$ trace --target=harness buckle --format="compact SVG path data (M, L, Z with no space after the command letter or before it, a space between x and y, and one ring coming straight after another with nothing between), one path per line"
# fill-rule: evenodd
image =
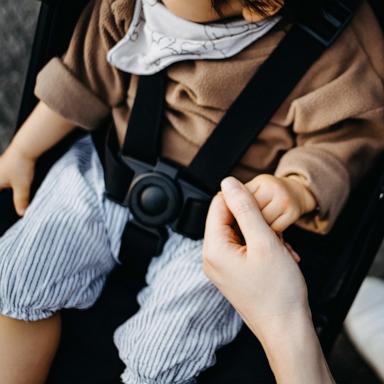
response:
M129 207L130 211L137 222L145 226L152 228L157 228L169 225L176 232L194 239L199 239L203 237L205 225L205 219L212 196L184 180L180 176L180 168L163 159L159 159L155 166L128 156L121 155L121 159L129 169L133 171L134 175L127 193L124 199L123 205Z

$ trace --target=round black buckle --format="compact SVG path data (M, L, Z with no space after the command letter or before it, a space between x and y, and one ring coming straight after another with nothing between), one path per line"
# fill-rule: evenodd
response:
M171 223L178 216L181 206L182 199L179 187L173 180L163 173L152 172L138 175L133 180L128 193L128 202L131 212L135 219L144 225L153 227L165 225Z

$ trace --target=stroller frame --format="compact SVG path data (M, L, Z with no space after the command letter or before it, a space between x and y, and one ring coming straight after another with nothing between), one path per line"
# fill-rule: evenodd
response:
M321 236L305 232L297 228L290 228L286 235L289 242L302 254L314 249L318 249L315 265L304 258L302 268L308 284L311 304L315 323L324 352L329 352L342 326L343 321L363 280L366 275L379 248L384 235L384 157L377 164L353 192L334 228L328 236ZM18 128L36 104L33 89L37 73L51 57L63 54L79 14L88 0L43 0L37 28L17 124ZM130 289L129 297L131 301L128 312L134 313L138 309L135 296L140 287L129 285L124 280L124 267L112 274L105 291L110 292L100 298L100 305L109 305L107 295L116 295L119 289ZM82 132L78 130L38 160L36 177L33 186L34 193L51 165ZM0 192L0 206L4 214L0 221L0 235L18 219L13 208L10 191ZM384 4L379 0L370 0L371 6L374 10L384 30ZM103 143L105 132L101 131L93 133L95 143ZM122 367L112 359L107 366L116 371ZM226 381L211 380L209 373L201 382L214 383ZM99 383L115 383L118 378L108 379ZM58 365L57 372L65 365L65 359ZM120 316L116 309L115 319L119 322ZM74 323L69 321L69 333ZM81 383L87 383L86 379L79 379ZM223 367L219 358L219 370ZM223 358L228 357L224 351ZM64 328L64 339L67 334ZM62 353L66 353L65 346Z

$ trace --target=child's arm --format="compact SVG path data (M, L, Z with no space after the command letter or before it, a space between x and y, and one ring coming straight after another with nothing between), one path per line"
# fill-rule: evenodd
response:
M129 76L113 67L106 60L107 53L125 34L130 22L132 1L121 1L119 6L114 2L99 0L90 0L84 10L77 24L68 48L63 57L55 57L44 67L37 77L35 95L42 101L36 108L23 125L4 154L0 158L0 190L9 187L13 188L15 208L18 214L22 215L29 202L30 185L33 178L36 159L60 140L76 127L91 131L101 126L110 115L112 109L126 102L126 93Z
M35 160L41 155L60 141L75 128L74 123L69 122L60 115L52 110L44 103L40 102L33 111L18 131L11 143L8 149L17 151L27 157Z
M263 174L256 177L246 184L248 190L252 193L256 200L265 220L275 232L281 233L300 218L304 214L311 212L317 207L317 202L314 196L306 185L304 180L300 176L292 175L285 177L278 177L266 174Z
M9 188L13 188L13 197L15 208L18 214L22 216L29 203L30 189L34 174L35 163L39 156L51 148L75 128L74 124L69 122L45 105L44 103L40 102L19 130L6 150L0 157L0 189Z

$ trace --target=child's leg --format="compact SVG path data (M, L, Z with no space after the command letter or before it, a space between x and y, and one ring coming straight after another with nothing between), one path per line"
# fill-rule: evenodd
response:
M31 324L8 320L3 317L0 322L0 354L1 358L8 345L13 345L12 354L7 354L6 360L1 360L0 383L7 383L11 373L16 374L15 369L24 368L17 373L21 380L14 383L29 383L41 382L40 378L49 365L56 346L60 331L58 317L51 317L64 308L88 308L95 302L101 291L107 275L117 263L111 250L111 225L114 233L123 228L128 216L128 211L117 205L109 205L105 201L102 169L93 146L89 138L84 138L73 146L54 166L48 174L24 216L0 238L0 315L15 319L37 323Z
M44 383L46 378L58 344L60 336L60 315L54 315L48 319L35 322L26 322L5 317L0 316L0 382L10 384L37 384Z
M148 286L139 294L140 309L138 313L117 329L115 336L115 343L119 350L120 357L127 366L122 378L125 384L160 384L193 383L196 376L215 362L215 353L218 348L234 339L240 329L242 323L240 318L228 302L205 276L202 269L202 241L193 241L176 234L172 234L165 247L163 254L152 261L147 276Z

